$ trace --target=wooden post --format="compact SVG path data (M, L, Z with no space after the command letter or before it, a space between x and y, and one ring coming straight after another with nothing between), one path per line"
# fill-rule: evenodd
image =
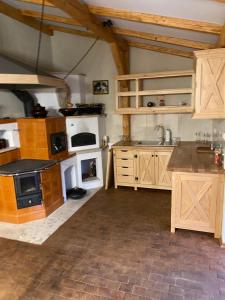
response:
M222 27L220 35L218 41L217 46L221 48L224 48L225 46L225 22L223 26L224 27Z
M131 130L130 125L131 127L130 120L130 115L123 115L122 120L123 131L123 135L125 139L130 140ZM124 60L126 72L129 73L130 68L129 59L129 46L124 53ZM129 107L130 105L130 101L129 97L123 97L125 98L123 103L123 107ZM126 87L125 85L124 89L128 90L128 84L126 81Z

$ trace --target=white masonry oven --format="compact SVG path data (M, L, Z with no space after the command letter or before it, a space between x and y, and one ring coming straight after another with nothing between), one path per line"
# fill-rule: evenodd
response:
M91 149L100 148L102 143L102 138L105 133L105 127L104 116L99 116L95 115L93 116L76 116L66 117L66 124L68 144L68 148L69 152L85 150Z

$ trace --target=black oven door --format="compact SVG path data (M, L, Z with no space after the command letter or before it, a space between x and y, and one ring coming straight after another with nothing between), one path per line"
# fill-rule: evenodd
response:
M18 175L14 176L14 181L16 192L17 197L19 197L33 194L38 193L41 191L40 186L40 174L38 173L30 173L26 174Z
M66 134L63 132L57 132L59 133L55 133L51 134L50 138L51 142L51 152L52 154L56 154L61 152L67 150L67 141Z
M17 198L17 208L20 209L29 207L38 205L42 205L42 193L40 192L38 193L26 196L20 197Z
M14 182L16 194L17 204L17 208L20 209L42 204L42 193L40 183L40 174L38 173L29 173L27 174L23 174L14 176Z

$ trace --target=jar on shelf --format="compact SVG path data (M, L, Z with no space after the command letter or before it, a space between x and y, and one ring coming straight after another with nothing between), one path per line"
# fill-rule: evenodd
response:
M165 106L165 101L164 96L161 96L159 99L159 106Z

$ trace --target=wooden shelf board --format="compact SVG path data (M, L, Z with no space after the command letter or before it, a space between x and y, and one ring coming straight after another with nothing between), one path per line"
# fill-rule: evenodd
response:
M150 79L154 78L173 77L182 77L191 76L195 73L194 72L193 70L186 70L182 71L178 70L180 71L173 71L161 72L147 73L129 74L124 75L120 75L115 78L118 80L129 80L134 79L132 80L139 79Z
M193 107L189 106L164 106L162 107L148 107L130 108L121 108L117 109L117 113L122 114L154 114L179 113L193 113L194 110Z
M122 97L142 96L159 95L167 95L184 94L192 94L192 88L183 88L181 89L170 89L152 90L147 90L135 92L134 91L128 92L119 92L118 91L117 96Z
M119 97L124 96L124 97L131 96L129 97L133 96L136 96L136 91L131 91L129 92L119 92L118 91L117 96L121 96Z
M7 152L18 149L18 147L8 147L6 148L0 149L0 154L3 153Z
M14 123L17 121L14 119L0 119L0 124L6 124L10 123Z
M145 96L152 95L167 95L184 94L192 94L192 88L185 88L181 89L168 89L154 90L138 91L138 95L141 96L147 95Z

